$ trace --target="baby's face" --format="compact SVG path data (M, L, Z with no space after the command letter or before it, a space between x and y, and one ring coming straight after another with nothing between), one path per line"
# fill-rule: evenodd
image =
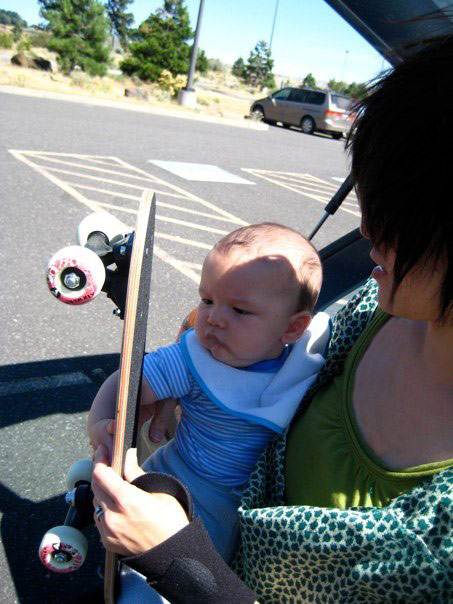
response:
M201 342L217 360L235 367L242 367L264 360L279 357L284 347L281 339L287 328L291 317L295 310L296 302L293 290L281 286L287 283L290 267L275 265L283 263L282 259L269 260L253 257L248 257L234 249L225 254L213 249L204 262L199 290L201 298L197 312L195 330Z

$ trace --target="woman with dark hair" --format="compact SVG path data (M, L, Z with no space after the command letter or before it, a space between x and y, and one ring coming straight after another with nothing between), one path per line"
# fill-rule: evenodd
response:
M286 435L276 439L259 460L239 507L242 542L234 564L235 576L215 553L200 522L186 516L188 494L176 498L159 493L152 475L143 475L130 456L124 482L106 465L103 449L97 450L93 489L105 512L97 525L106 548L127 556L123 561L146 576L151 586L172 602L270 602L449 602L453 596L449 542L452 526L451 499L453 444L451 437L453 416L452 212L450 174L451 156L445 143L452 139L453 37L432 41L376 84L361 107L349 143L352 159L352 173L362 210L362 232L373 244L371 256L377 265L365 287L335 316L327 360ZM429 100L429 119L422 115L419 99ZM135 477L148 494L129 484Z

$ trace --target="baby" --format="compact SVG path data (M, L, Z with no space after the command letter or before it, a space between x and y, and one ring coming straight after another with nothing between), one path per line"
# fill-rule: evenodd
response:
M304 394L315 378L324 361L322 356L329 334L329 318L322 312L311 318L322 282L322 271L319 256L311 243L293 229L273 223L263 223L240 228L221 239L208 254L203 265L199 289L200 299L193 329L183 333L180 342L147 354L144 359L141 405L152 405L157 401L172 397L178 399L182 415L174 439L159 449L144 462L143 470L162 472L176 476L187 486L193 497L195 514L200 516L217 549L228 562L234 553L238 535L237 512L242 490L260 454L273 437L286 429ZM111 447L111 429L107 429L114 415L117 378L114 373L101 388L93 403L88 420L88 432L93 445L107 444Z

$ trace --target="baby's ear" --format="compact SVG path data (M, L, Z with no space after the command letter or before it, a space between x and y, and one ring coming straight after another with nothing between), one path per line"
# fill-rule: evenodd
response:
M295 342L301 337L304 332L308 327L311 321L311 313L308 311L301 311L296 313L291 316L286 330L280 340L281 344L290 344Z

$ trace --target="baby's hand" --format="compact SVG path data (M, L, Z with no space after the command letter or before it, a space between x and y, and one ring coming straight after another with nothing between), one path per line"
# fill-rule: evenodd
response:
M107 449L109 454L109 461L111 461L113 445L113 436L115 429L115 420L106 418L99 421L91 427L90 434L90 440L94 450L96 450L100 445L104 445Z

